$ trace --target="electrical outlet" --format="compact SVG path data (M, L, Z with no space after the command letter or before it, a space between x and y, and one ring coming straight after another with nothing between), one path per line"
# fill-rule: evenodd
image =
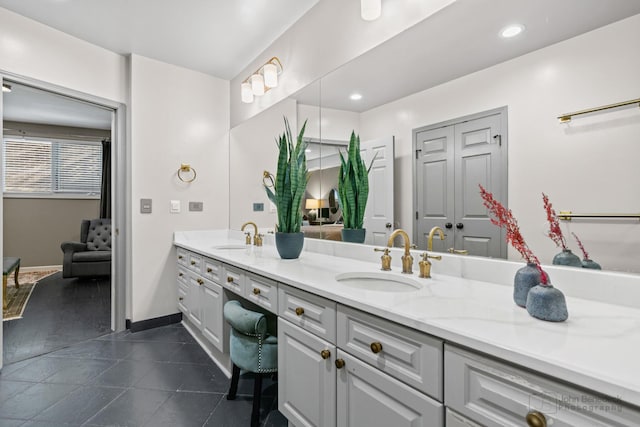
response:
M253 203L253 211L256 212L263 212L264 210L264 203Z
M148 214L152 213L152 199L140 199L140 213L144 214Z
M203 210L203 202L195 201L190 201L189 204L189 211L194 212L202 212Z

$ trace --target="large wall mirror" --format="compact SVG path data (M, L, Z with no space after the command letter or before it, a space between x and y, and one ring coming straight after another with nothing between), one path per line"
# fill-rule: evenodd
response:
M546 235L547 226L541 193L547 194L557 212L626 214L640 211L640 194L635 187L640 180L640 169L635 164L640 152L640 110L636 107L610 110L574 118L570 123L560 123L557 117L564 113L636 98L639 88L635 71L640 64L640 54L634 41L639 11L618 3L599 23L573 25L570 13L563 11L549 21L544 40L526 34L542 30L529 25L521 40L491 42L500 30L500 17L488 19L481 6L459 1L451 7L413 27L349 63L231 131L231 229L250 218L272 228L276 218L267 205L264 212L250 211L253 201L267 202L260 184L260 174L268 162L275 163L274 137L283 130L282 115L288 113L299 126L306 119L312 174L304 210L316 230L309 237L336 239L336 233L327 226L339 226L339 209L330 204L336 173L335 152L347 143L352 130L359 134L362 141L390 138L395 142L393 184L393 228L404 228L421 249L426 249L426 240L415 213L426 211L449 238L469 227L472 221L487 215L478 207L481 201L475 185L460 186L458 181L481 183L495 193L515 213L526 241L543 263L551 263L552 257L560 251ZM576 254L582 255L571 233L578 235L591 256L606 269L640 273L640 220L633 218L602 218L562 220L562 228L569 246ZM463 171L448 181L447 187L431 185L441 175L452 171L433 166L425 176L416 175L418 150L455 151L472 145L501 146L502 158L489 159L482 155L454 158L449 167ZM498 132L455 125L501 112ZM470 13L483 18L454 39L446 26ZM505 173L497 183L482 167L463 168L465 162L504 162ZM434 250L473 249L466 242L433 240ZM451 129L451 140L437 136L420 139L421 131ZM508 247L500 257L519 260L521 256ZM451 219L442 213L444 206L456 211ZM260 163L251 166L253 175L250 180L246 162ZM239 138L248 128L253 136ZM502 49L485 56L486 49ZM359 100L350 99L353 94L362 95ZM613 22L592 32L588 30Z

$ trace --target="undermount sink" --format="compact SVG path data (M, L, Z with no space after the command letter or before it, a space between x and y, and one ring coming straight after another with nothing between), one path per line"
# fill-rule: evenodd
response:
M403 276L389 272L377 271L372 272L350 272L338 274L335 278L337 281L344 285L364 290L386 292L411 292L416 291L422 288L422 284L417 280L410 276Z
M237 250L246 249L251 247L250 245L236 244L224 244L226 245L221 245L213 246L212 249L217 250Z

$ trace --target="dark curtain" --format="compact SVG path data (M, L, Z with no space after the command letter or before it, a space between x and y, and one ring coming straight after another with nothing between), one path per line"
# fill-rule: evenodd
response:
M106 139L102 141L102 177L101 188L100 211L99 218L111 218L111 153L110 140Z

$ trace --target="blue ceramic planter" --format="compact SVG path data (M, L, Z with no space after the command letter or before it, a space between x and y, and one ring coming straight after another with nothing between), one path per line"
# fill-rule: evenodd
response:
M298 258L302 250L304 242L304 232L291 233L276 232L275 241L277 250L281 258L286 259L294 259Z
M366 229L349 229L345 228L341 230L342 241L346 242L357 243L364 243L366 234Z
M552 264L557 265L579 267L583 266L582 262L579 257L572 253L571 249L563 249L562 252L555 255L553 259Z
M583 268L592 269L601 270L601 266L596 262L592 260L588 259L583 259L582 262L582 266Z
M545 321L560 322L567 320L568 316L568 312L565 298L562 292L550 285L537 285L530 290L527 297L526 308L529 314L534 317Z
M514 301L518 306L525 307L529 290L540 283L540 272L535 263L529 263L518 270L515 275L514 280L514 293L513 295Z

